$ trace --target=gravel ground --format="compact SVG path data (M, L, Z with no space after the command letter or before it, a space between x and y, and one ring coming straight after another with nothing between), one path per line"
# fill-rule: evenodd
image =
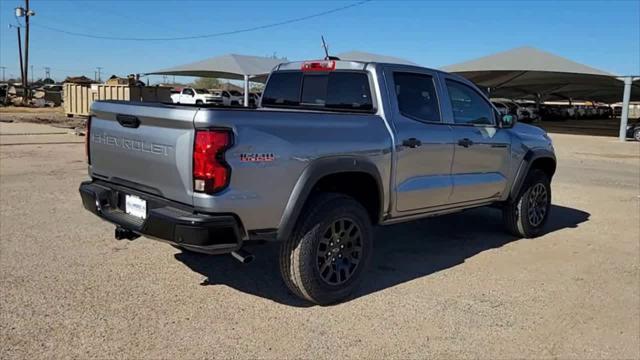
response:
M171 246L146 239L119 242L113 239L113 228L82 209L77 187L87 175L81 139L46 126L41 129L43 141L15 141L20 133L34 134L34 129L20 129L21 124L4 124L0 131L0 275L0 358L257 358L616 358L640 358L640 144L618 142L612 138L553 134L560 165L553 183L554 205L547 235L531 240L519 240L502 233L499 213L493 209L482 209L377 229L374 262L361 289L351 301L329 307L309 306L290 295L278 276L275 244L253 248L258 259L248 265L241 265L228 256L210 256L182 253Z

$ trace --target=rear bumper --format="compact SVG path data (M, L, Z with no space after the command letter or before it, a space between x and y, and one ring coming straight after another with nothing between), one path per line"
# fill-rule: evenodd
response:
M122 228L147 237L177 245L193 251L211 254L220 254L233 252L241 248L243 239L243 229L238 219L232 214L209 214L195 213L192 208L183 204L173 202L166 199L103 181L88 181L81 183L79 191L85 208L99 217ZM147 204L147 216L145 220L125 213L125 198L126 194L135 195L145 200Z

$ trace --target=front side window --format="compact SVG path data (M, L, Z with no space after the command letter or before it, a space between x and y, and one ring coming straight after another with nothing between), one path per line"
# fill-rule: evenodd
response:
M438 101L433 79L433 77L425 74L407 73L394 73L395 90L397 98L399 110L403 115L420 121L431 122L440 122L441 120Z
M184 89L183 92L184 95L188 95L193 96L194 94L193 90L189 89Z
M470 87L464 84L454 81L446 80L446 84L451 102L454 118L454 122L457 124L480 125L493 125L493 112L491 107L483 97Z

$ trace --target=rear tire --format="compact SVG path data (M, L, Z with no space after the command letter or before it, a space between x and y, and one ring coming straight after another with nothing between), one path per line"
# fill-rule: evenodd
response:
M345 299L357 288L368 265L372 251L372 226L367 212L361 204L349 196L332 193L322 193L313 197L305 207L290 238L283 242L280 252L280 268L283 279L288 288L298 297L320 305L328 305Z
M634 131L633 136L636 141L640 141L640 128L636 128L638 129L634 129L636 130Z
M196 105L202 105L203 103L203 101L201 100L197 100L196 103Z
M525 238L532 238L540 235L545 224L548 219L551 208L551 193L550 180L546 173L539 169L533 169L527 176L520 192L516 198L509 201L503 209L503 218L506 229L515 236Z

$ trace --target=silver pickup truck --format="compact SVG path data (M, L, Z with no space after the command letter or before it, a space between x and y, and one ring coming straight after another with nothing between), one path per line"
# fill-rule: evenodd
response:
M485 95L466 79L436 70L404 65L333 60L285 63L276 67L269 77L258 109L248 109L105 101L94 102L88 128L87 147L90 181L81 183L80 192L85 209L116 225L116 239L133 239L142 235L191 251L213 254L231 253L243 262L252 258L243 246L255 241L281 241L279 265L284 282L295 295L319 304L335 303L350 295L361 279L372 256L373 226L407 221L489 205L503 208L506 230L519 237L539 236L549 215L551 200L550 183L557 166L551 139L539 128L517 123L510 115L500 115Z

